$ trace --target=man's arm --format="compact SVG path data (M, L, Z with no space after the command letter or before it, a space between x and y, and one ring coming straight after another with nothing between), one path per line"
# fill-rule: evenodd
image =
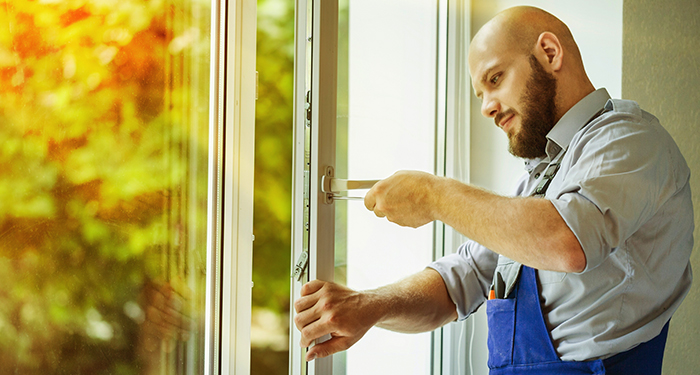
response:
M437 271L429 268L396 283L370 291L357 292L334 283L315 280L304 285L301 292L302 296L293 304L297 313L295 324L302 334L301 347L307 347L316 339L331 334L331 339L312 347L307 353L307 360L324 357L348 348L360 339L374 325L394 331L411 333L429 331L433 330L455 320L457 316L456 307L450 298L443 280Z
M401 171L376 184L365 197L365 206L376 214L400 225L418 227L434 220L439 220L490 249L509 258L537 269L567 272L579 272L585 270L586 260L580 243L551 202L547 199L528 197L504 197L458 181L421 172Z

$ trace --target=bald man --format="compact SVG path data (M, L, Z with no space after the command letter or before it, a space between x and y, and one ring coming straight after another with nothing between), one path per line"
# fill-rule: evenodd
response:
M506 133L511 153L524 159L527 172L520 181L514 197L505 197L461 182L420 172L402 171L376 184L364 200L368 209L400 225L417 227L438 219L472 239L459 247L459 253L439 259L423 271L397 283L374 290L359 292L329 282L311 281L302 288L302 297L295 302L295 323L302 332L301 346L307 347L316 339L330 333L333 338L308 349L307 361L349 348L373 326L404 332L428 332L452 321L465 319L486 301L490 374L660 374L668 322L690 288L692 277L689 259L693 243L693 218L688 167L674 142L655 117L640 109L636 102L611 99L605 89L596 90L587 77L577 45L566 25L549 13L533 7L515 7L498 14L477 33L469 47L469 67L475 94L482 102L481 112Z

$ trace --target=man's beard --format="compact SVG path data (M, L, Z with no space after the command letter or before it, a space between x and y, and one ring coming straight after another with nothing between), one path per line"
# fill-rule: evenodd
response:
M529 159L541 157L546 154L547 135L554 126L556 121L556 105L555 101L557 81L552 74L545 71L534 55L530 55L529 60L532 68L532 72L526 84L526 91L521 100L522 106L522 120L519 133L508 133L509 141L509 152L515 156Z

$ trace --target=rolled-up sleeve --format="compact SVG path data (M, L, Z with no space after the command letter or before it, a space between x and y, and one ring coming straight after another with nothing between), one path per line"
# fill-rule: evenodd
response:
M569 150L563 163L570 168L553 197L548 197L580 242L587 259L586 271L597 267L658 211L661 206L682 187L684 177L679 175L675 169L679 164L670 148L676 146L667 134L650 128L641 113L630 113L601 120L581 134L581 139L571 142L582 146Z
M485 247L473 241L468 241L460 246L457 253L446 256L432 263L428 266L440 273L446 285L449 294L457 308L458 320L464 320L480 306L486 299L498 260L498 255Z

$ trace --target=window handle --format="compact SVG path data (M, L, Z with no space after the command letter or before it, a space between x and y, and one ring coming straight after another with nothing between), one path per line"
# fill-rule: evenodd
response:
M324 174L321 179L321 188L322 192L332 195L332 199L349 200L361 200L365 197L353 197L336 195L337 193L351 190L364 189L369 189L380 180L352 180L335 178Z

